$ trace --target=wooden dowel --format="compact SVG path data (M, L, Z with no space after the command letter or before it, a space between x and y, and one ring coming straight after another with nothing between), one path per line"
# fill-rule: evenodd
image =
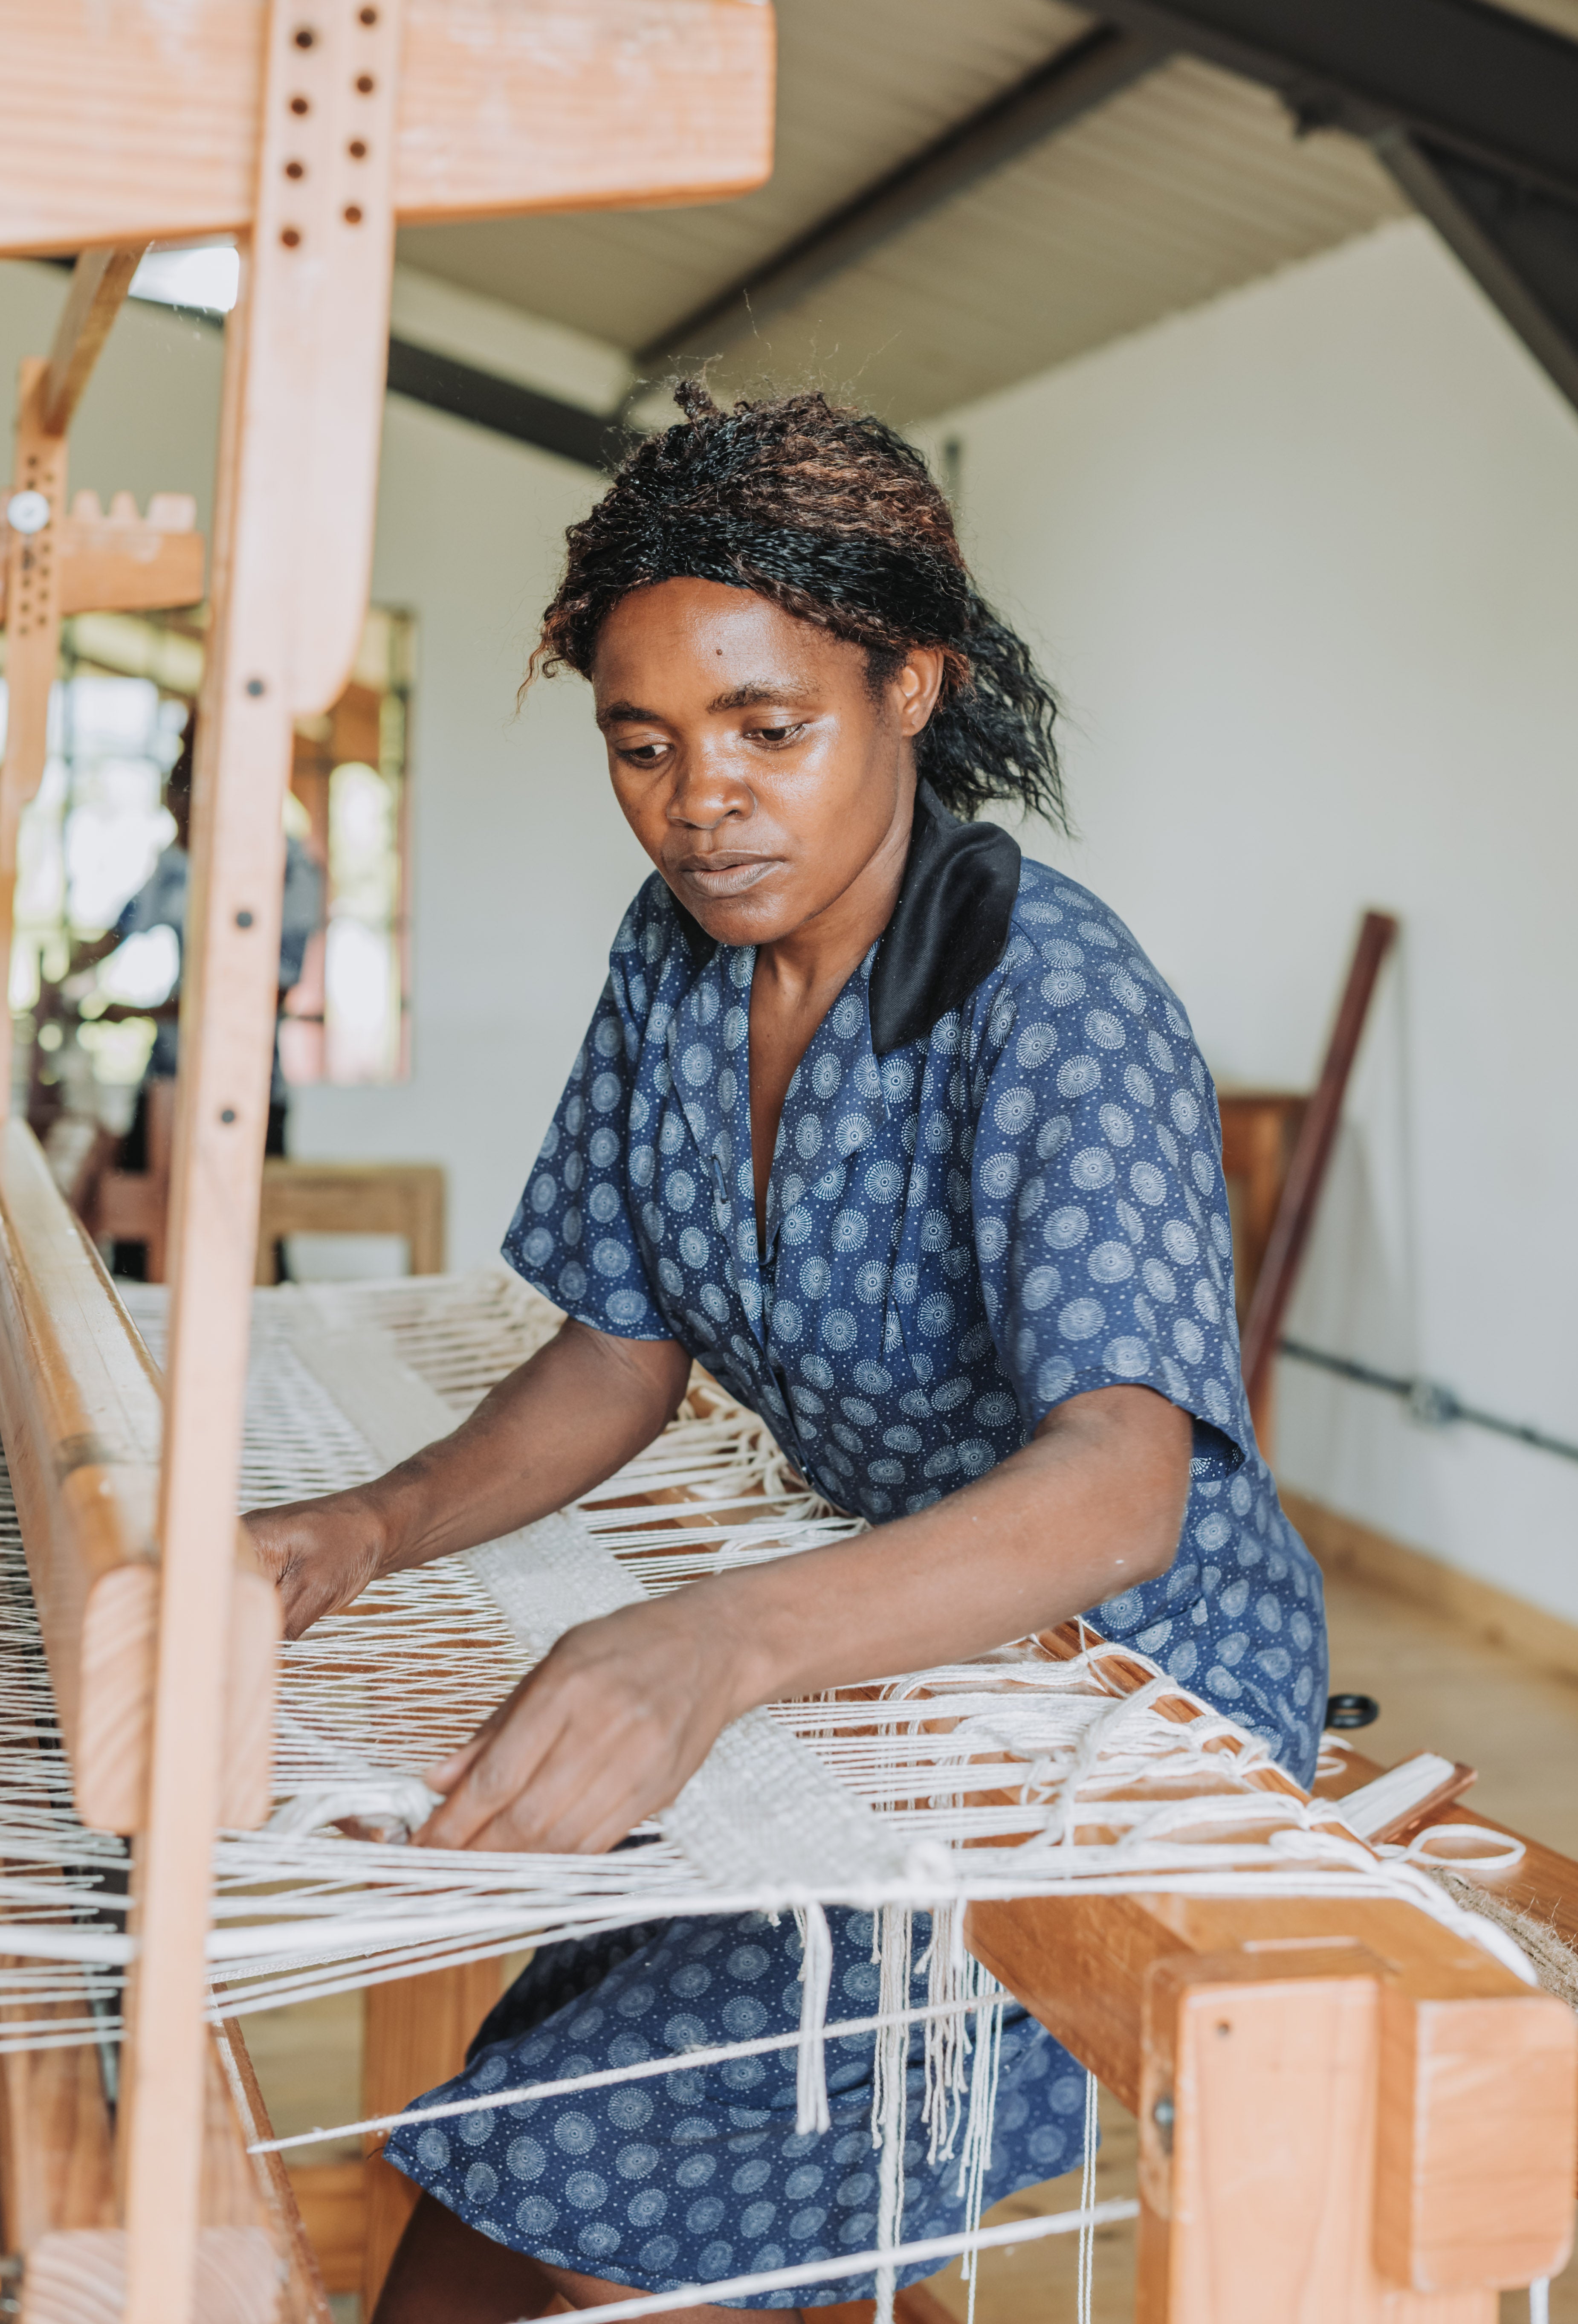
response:
M1276 1353L1323 1190L1348 1084L1360 1045L1380 967L1398 933L1398 922L1389 915L1368 910L1363 918L1317 1088L1305 1113L1242 1335L1242 1370L1258 1434L1264 1445L1269 1439L1269 1393Z
M40 406L41 422L48 435L64 435L133 281L147 244L85 251L78 258L48 362Z

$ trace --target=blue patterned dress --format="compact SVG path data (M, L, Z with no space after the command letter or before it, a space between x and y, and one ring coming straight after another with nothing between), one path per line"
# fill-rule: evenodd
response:
M1193 1416L1193 1478L1177 1556L1167 1572L1089 1609L1096 1627L1154 1656L1177 1679L1265 1738L1301 1781L1312 1775L1327 1683L1320 1581L1255 1443L1241 1382L1216 1100L1182 1009L1118 918L1074 881L1028 860L995 825L955 824L924 788L896 914L813 1036L786 1096L757 1250L746 1059L754 951L715 945L656 876L644 885L614 939L609 979L504 1245L510 1263L580 1321L617 1336L676 1339L770 1425L796 1465L832 1500L877 1524L925 1508L1017 1451L1057 1403L1103 1386L1145 1384ZM796 2135L792 2052L395 2133L388 2155L483 2233L555 2264L654 2291L870 2246L876 2221L869 2122L872 2043L868 2036L830 2051L835 2127L820 2139ZM506 2088L797 2025L799 2002L795 1929L752 1920L672 1923L544 1951L484 2024L465 2071L433 2099ZM1033 2019L1010 2013L987 2200L1074 2167L1084 2095L1078 2069ZM918 2035L912 2055L905 2234L952 2233L964 2218L957 2168L925 2161ZM834 1913L835 1992L855 2015L874 2006L868 1918ZM870 2277L739 2303L804 2307L872 2296Z

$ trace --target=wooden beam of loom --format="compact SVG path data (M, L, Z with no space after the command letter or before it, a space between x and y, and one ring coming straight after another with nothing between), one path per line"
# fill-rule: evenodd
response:
M42 1151L25 1122L0 1124L0 1431L15 1498L79 1815L88 1825L130 1835L146 1820L160 1569L154 1527L162 1421L160 1382L90 1241L57 1190ZM222 1821L249 1827L268 1814L279 1605L245 1538L231 1521L235 1572L225 1665L226 1719L220 1791Z
M388 133L393 140L392 203L401 224L552 210L704 202L750 190L771 168L772 11L746 0L405 0L404 52L390 57L401 88ZM257 94L269 38L267 0L187 0L177 15L148 0L0 0L0 51L6 66L0 111L0 255L44 254L98 244L246 232L259 213L261 134ZM292 25L328 42L329 6L304 5ZM68 147L58 135L62 121L74 127Z
M1492 1957L1412 1906L1391 1899L1132 1897L1043 1898L971 1906L966 1938L973 1951L1139 2118L1141 2137L1138 2324L1253 2324L1269 2313L1313 2324L1495 2324L1498 2291L1557 2273L1571 2249L1573 2175L1578 2158L1578 2022L1560 2000L1525 1986ZM1117 1657L1103 1665L1125 1692L1148 1674ZM1297 1788L1270 1767L1250 1779L1268 1792ZM1199 1712L1181 1695L1161 1707L1183 1721ZM1078 1645L1068 1629L1046 1641L1061 1655Z
M189 493L154 493L143 515L129 493L115 493L106 513L95 493L85 490L73 495L69 512L51 528L52 550L59 565L59 613L62 618L87 612L134 612L171 610L198 604L203 595L205 542L195 530L196 503ZM5 570L0 567L0 625L6 620L7 595Z

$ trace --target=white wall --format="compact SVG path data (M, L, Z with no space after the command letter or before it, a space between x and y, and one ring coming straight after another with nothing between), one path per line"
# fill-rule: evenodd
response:
M614 807L584 686L570 677L537 687L519 719L514 698L540 607L552 587L566 528L597 490L589 473L396 397L387 406L374 587L376 599L416 613L418 651L411 753L413 832L413 1075L395 1087L302 1090L293 1109L292 1149L303 1157L436 1159L448 1171L450 1262L475 1265L494 1253L598 990L618 916L648 867ZM73 429L72 485L196 492L208 526L222 346L214 328L134 302L120 319ZM401 327L480 361L498 325L499 369L522 376L539 354L537 383L562 393L597 383L595 350L527 344L479 299L404 282ZM0 263L0 378L7 418L18 357L46 350L67 279L59 269Z
M1394 1371L1441 1379L1470 1403L1578 1439L1578 1064L1573 1029L1578 998L1578 420L1424 226L1407 222L1380 232L937 423L962 442L964 530L985 586L1038 642L1069 705L1068 763L1080 840L1050 850L1124 914L1185 1000L1219 1079L1300 1088L1313 1081L1359 912L1370 903L1401 913L1403 948L1386 977L1351 1099L1346 1132L1290 1327L1296 1336ZM1578 1467L1465 1427L1428 1434L1388 1397L1282 1364L1278 1456L1286 1477L1333 1505L1573 1618L1578 1618Z

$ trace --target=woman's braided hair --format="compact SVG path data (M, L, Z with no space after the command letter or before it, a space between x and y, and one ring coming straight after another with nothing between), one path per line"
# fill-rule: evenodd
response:
M882 421L807 392L721 410L700 383L682 381L675 393L686 419L641 442L623 463L600 503L568 532L567 570L546 613L528 678L567 666L589 678L601 624L623 596L641 586L687 576L749 588L792 615L865 650L873 687L888 682L913 646L940 648L946 667L937 707L917 743L918 770L949 810L968 818L992 800L1013 802L1061 825L1066 822L1054 728L1057 706L1024 643L983 603L964 563L950 510L918 452Z

